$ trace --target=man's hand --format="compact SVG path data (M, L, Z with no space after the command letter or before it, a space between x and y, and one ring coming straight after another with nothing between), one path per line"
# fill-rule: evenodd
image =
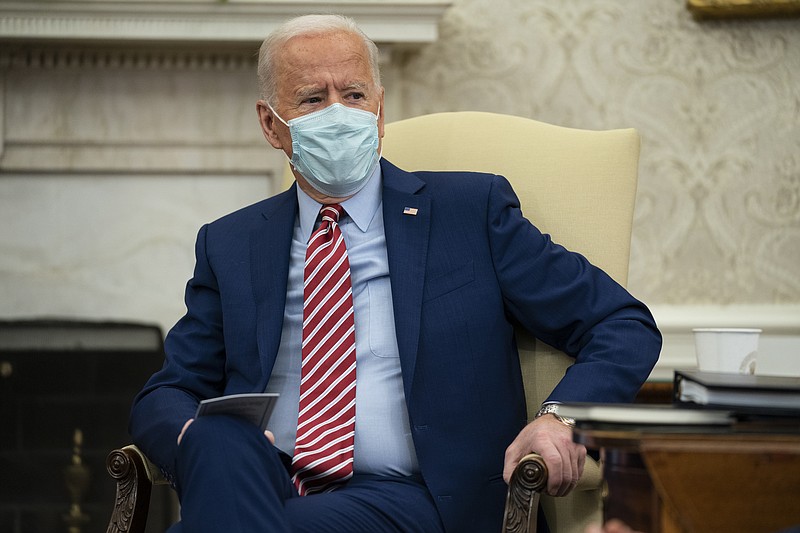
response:
M185 422L180 433L177 438L177 443L179 446L181 442L186 431L191 424L195 419L190 419ZM271 444L275 445L275 438L273 433L269 430L265 430L264 434L270 442Z
M526 426L506 450L503 477L509 484L512 472L521 459L526 455L533 452L538 453L543 458L548 470L548 478L546 493L552 496L564 496L574 489L583 472L586 454L585 446L572 442L572 429L560 422L552 414L547 414L536 419Z

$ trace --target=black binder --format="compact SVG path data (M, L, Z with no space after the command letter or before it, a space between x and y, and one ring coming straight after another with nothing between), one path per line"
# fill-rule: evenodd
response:
M713 372L694 370L676 370L674 377L674 404L710 408L720 408L729 409L737 413L744 413L800 417L800 377L782 376L768 376Z

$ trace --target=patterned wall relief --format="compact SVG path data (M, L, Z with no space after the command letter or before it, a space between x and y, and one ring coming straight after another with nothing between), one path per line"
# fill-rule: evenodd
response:
M629 286L650 304L800 304L800 19L695 22L679 0L455 0L440 23L440 39L428 45L387 47L384 67L388 120L447 110L482 110L526 116L555 124L590 129L636 127L643 141ZM270 194L286 164L283 154L266 146L255 118L256 86L252 52L114 46L65 47L45 45L0 50L0 317L69 316L154 320L168 328L183 312L180 294L193 265L192 244L200 224Z
M255 110L255 69L250 59L217 65L203 62L200 54L191 55L192 61L178 61L183 57L122 51L117 55L94 49L77 54L62 51L13 57L0 72L7 95L5 102L2 163L12 169L0 169L0 317L74 317L111 320L141 320L169 327L183 314L183 289L194 264L193 244L200 225L271 194L270 161L283 162L266 147L258 127Z
M474 109L521 115L567 126L596 129L636 126L643 136L639 193L632 250L630 288L650 303L787 303L800 301L800 52L800 24L795 20L695 22L686 11L683 0L641 0L633 3L611 0L513 1L460 0L443 19L441 40L408 59L404 68L403 107L409 116L444 110Z

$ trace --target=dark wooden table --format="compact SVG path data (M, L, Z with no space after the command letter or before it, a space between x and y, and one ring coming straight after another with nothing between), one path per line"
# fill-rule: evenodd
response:
M731 428L665 428L623 425L598 427L582 423L575 431L575 440L590 448L599 449L604 456L608 489L606 518L620 518L646 533L700 532L704 533L741 531L773 533L800 525L800 420L752 425L736 425Z

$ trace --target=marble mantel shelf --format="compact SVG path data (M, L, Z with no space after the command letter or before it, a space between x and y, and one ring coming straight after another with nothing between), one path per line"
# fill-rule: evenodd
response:
M172 0L164 1L142 0L0 0L0 41L41 42L109 42L219 44L228 43L246 45L258 43L278 24L291 16L310 13L336 12L352 17L371 38L380 44L411 45L432 42L438 38L438 23L445 10L452 5L453 0L356 0L329 2L310 0Z

